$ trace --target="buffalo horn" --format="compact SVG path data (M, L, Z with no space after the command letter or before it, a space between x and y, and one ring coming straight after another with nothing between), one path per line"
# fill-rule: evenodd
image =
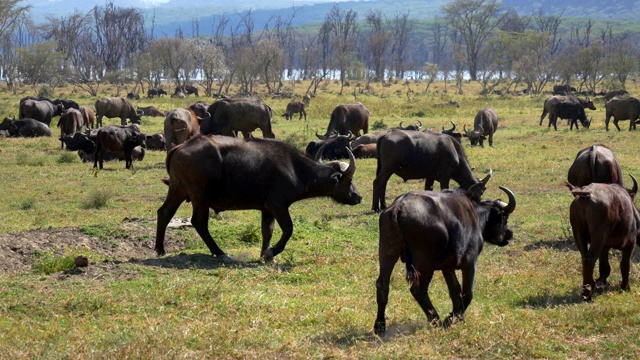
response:
M445 130L444 125L442 128L442 132L451 133L456 130L456 124L452 121L450 121L453 127L449 130Z
M418 127L419 129L422 128L423 125L421 121L419 120L418 119L419 126Z
M466 130L466 124L464 124L463 128L464 132L468 135L469 133L470 132Z
M631 194L633 194L632 197L637 193L638 189L638 184L636 178L632 175L630 173L630 178L631 176L633 183L633 185L632 189L628 192Z
M505 206L504 211L507 215L512 213L515 209L516 205L516 201L515 196L512 191L505 187L501 186L499 186L500 189L506 193L509 199L509 203Z
M319 135L316 129L316 133L315 133L318 138L323 140L326 139L326 136Z
M402 120L399 124L399 128L402 129L403 129L403 125L402 127L403 122Z
M491 177L492 175L492 169L489 169L489 170L486 176L482 179L480 180L481 184L482 182L485 186Z
M315 158L314 156L314 161L322 163L322 155L324 150L328 143L326 142L325 142L316 153Z
M346 150L349 156L350 160L349 166L344 173L344 177L348 179L352 179L356 169L356 165L355 158L352 152L349 148L350 147L345 147Z
M481 130L476 131L479 135L483 135L484 131L483 127L481 126L479 126L479 129Z

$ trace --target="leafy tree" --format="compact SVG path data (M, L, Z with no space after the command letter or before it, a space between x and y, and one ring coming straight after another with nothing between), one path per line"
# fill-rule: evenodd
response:
M51 40L46 42L37 42L30 46L18 49L17 48L18 70L23 77L25 82L34 88L41 83L47 83L50 87L54 88L59 85L62 80L60 76L60 70L62 67L62 61L64 57L63 53L56 50L57 44Z

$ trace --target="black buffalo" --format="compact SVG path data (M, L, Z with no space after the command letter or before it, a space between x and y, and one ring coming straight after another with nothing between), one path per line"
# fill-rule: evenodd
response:
M369 111L361 102L339 105L332 111L330 122L324 135L319 135L316 131L316 136L321 139L327 138L334 133L337 133L343 135L349 135L350 132L355 136L360 136L361 130L365 135L368 131Z
M621 97L629 94L627 90L621 89L619 90L614 90L604 93L603 99L607 102L611 100L616 97Z
M120 118L123 126L127 124L127 118L134 124L140 124L141 120L140 113L138 113L132 104L128 99L121 97L109 97L98 99L95 103L97 122L97 127L102 127L102 117L113 118Z
M569 119L570 123L570 130L572 130L574 125L578 131L578 120L587 130L590 126L591 120L587 119L584 107L580 104L572 101L562 101L560 102L556 102L551 105L549 113L549 128L552 124L555 130L557 130L557 122L558 118L563 119Z
M125 156L125 166L127 170L132 167L132 153L134 148L138 146L145 147L146 134L141 133L138 125L122 126L109 125L99 129L96 136L96 144L94 164L95 169L99 163L99 169L103 169L103 164L104 158L107 152L112 152L123 151Z
M554 85L553 90L553 94L556 95L567 95L576 92L576 88L568 85Z
M194 94L195 96L199 96L198 89L197 87L190 85L184 85L182 86L176 87L174 94L175 95L179 93L184 93L182 94L189 96L187 95Z
M261 100L256 98L235 98L233 99L221 99L216 101L208 107L207 111L211 115L211 119L200 124L200 132L205 135L210 134L230 136L235 136L238 132L242 133L244 138L249 138L254 130L258 128L262 131L263 137L268 138L275 138L271 126L272 110L270 106L266 104Z
M64 146L64 136L73 136L77 132L82 130L85 125L83 116L81 112L73 108L65 110L61 116L57 124L60 129L61 133L60 139L61 143L61 150Z
M581 255L583 282L582 297L583 301L591 301L593 291L605 287L611 271L608 256L610 249L618 249L622 251L622 256L620 260L620 268L622 280L620 286L622 290L629 290L629 275L631 263L631 256L640 235L640 215L634 203L634 197L638 190L638 186L635 178L631 176L634 184L632 189L628 190L617 184L592 183L582 187L575 187L569 183L566 183L574 199L570 206L570 221L576 245ZM596 261L599 261L599 278L594 281L593 274Z
M500 187L507 195L510 201L506 204L498 200L480 200L481 195L484 191L484 184L478 183L465 190L439 192L425 191L413 191L400 196L379 217L379 276L376 282L376 294L378 309L374 327L375 334L383 334L386 330L385 310L388 300L390 279L396 262L400 259L404 262L407 272L406 279L411 285L410 292L423 310L429 322L439 322L439 316L429 297L428 290L435 271L441 270L447 284L450 298L453 303L453 309L443 325L447 326L463 319L465 311L471 302L473 297L477 260L485 242L501 246L507 245L513 234L507 223L509 215L514 211L516 204L515 195L505 187ZM454 271L461 269L462 275L462 287Z
M49 126L50 126L53 117L61 115L65 108L62 103L54 104L50 101L46 99L38 100L28 98L20 102L19 109L19 116L21 119L26 118L34 119L42 122Z
M300 101L292 101L287 104L287 105L285 113L282 115L284 116L286 120L292 120L293 116L293 114L299 113L299 119L300 121L304 115L305 122L307 119L307 115L305 109L305 103Z
M283 142L267 139L240 139L223 136L209 136L199 135L168 151L166 165L170 180L165 181L170 187L165 201L158 211L156 242L155 249L159 255L165 255L164 240L167 225L183 201L191 201L193 209L191 222L214 256L226 258L225 252L217 246L208 229L209 207L217 213L226 210L239 210L252 209L262 211L262 240L261 257L269 261L284 249L293 232L293 224L288 208L295 202L307 198L327 196L342 204L357 205L362 199L352 182L356 166L355 159L350 154L350 164L335 162L326 164L307 158L297 149ZM275 246L269 247L274 227L274 221L278 222L282 232L281 238Z
M373 183L373 201L372 210L377 211L386 208L386 186L391 175L396 174L404 180L415 179L425 179L425 190L433 190L433 185L436 180L440 183L441 189L448 189L450 180L455 180L462 188L466 189L479 182L473 175L461 145L454 137L444 134L425 132L396 130L388 133L378 139L377 144L378 158L377 162L376 177Z
M614 154L610 149L603 145L593 145L579 151L575 159L568 172L568 182L578 187L585 186L591 183L613 183L623 186L622 172L621 168Z
M351 149L350 143L352 139L352 136L335 134L327 139L319 140L314 140L310 141L305 150L305 154L310 158L315 158L320 149L324 149L321 154L323 158L330 160L334 160L347 158L350 156L346 149Z
M613 116L613 123L617 130L621 131L617 121L624 120L630 120L629 131L636 129L636 122L640 117L640 100L634 97L630 97L626 98L616 98L612 99L605 104L605 128L608 132L609 121Z
M543 111L541 115L539 125L541 126L546 115L550 112L553 105L559 102L572 102L581 104L584 109L597 110L593 102L590 98L583 99L572 95L566 96L552 96L544 100ZM549 122L549 127L551 124Z
M167 93L165 90L158 88L149 88L147 92L147 97L150 98L154 97L155 96L167 95Z
M498 127L498 117L496 111L490 108L486 107L478 112L474 120L474 128L471 132L466 130L466 124L464 128L465 132L463 136L469 137L472 147L478 144L483 147L483 142L488 135L489 146L493 146L493 136Z
M28 118L16 120L6 117L0 125L0 130L6 131L10 137L32 137L51 136L51 130L45 123L36 120Z

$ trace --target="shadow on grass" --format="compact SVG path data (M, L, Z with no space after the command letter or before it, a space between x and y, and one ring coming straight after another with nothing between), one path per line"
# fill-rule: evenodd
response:
M531 296L520 301L514 304L517 306L523 308L536 309L551 309L555 308L559 306L581 304L582 302L580 295L580 291L576 288L574 292L562 295L545 295Z
M524 247L524 250L529 251L534 251L543 248L547 248L562 252L571 251L578 251L574 241L572 238L566 238L564 239L545 240L530 244L529 244Z
M223 267L242 268L255 268L267 265L273 265L273 263L263 263L259 261L242 261L235 259L232 261L222 261L210 255L202 254L189 254L181 253L179 254L170 256L147 259L132 259L128 262L135 264L165 268L180 269L199 269L210 270Z
M361 343L376 343L383 344L392 341L397 338L413 334L417 331L430 326L426 322L422 323L410 321L400 324L387 322L387 328L385 333L381 336L376 335L373 331L373 322L374 318L372 318L370 329L354 329L345 333L337 334L328 334L320 335L312 340L318 343L328 343L342 349L351 347Z

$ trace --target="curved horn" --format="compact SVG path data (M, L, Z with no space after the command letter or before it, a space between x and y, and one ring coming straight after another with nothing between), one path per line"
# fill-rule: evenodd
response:
M468 134L473 133L473 131L469 132L471 131L466 130L466 124L464 124L463 128L464 132L468 135Z
M482 179L479 181L485 185L487 184L492 175L492 169L489 169L489 170L486 176Z
M356 165L355 158L352 152L349 148L350 147L345 147L350 159L349 167L345 170L344 175L344 177L348 179L352 179L356 169Z
M483 127L480 124L479 127L480 130L473 130L476 131L479 135L483 135L484 131Z
M402 129L403 129L403 125L402 127L403 122L402 120L399 124L399 128Z
M516 205L516 201L515 196L512 191L505 187L501 186L499 186L500 189L506 193L509 199L509 202L504 209L504 210L507 215L512 213L515 209Z
M323 140L327 137L325 136L319 135L316 129L316 133L315 133L318 138Z
M354 138L354 136L352 132L350 130L347 135L348 139L350 139L350 140Z
M633 182L633 186L631 190L629 191L630 193L635 195L637 193L638 189L638 184L636 178L632 175L630 173L630 177L631 177Z
M421 121L419 120L418 119L419 126L418 127L419 129L422 128L423 125Z
M325 142L316 153L315 158L314 156L314 161L321 163L322 163L322 154L324 150L328 143L326 142Z

